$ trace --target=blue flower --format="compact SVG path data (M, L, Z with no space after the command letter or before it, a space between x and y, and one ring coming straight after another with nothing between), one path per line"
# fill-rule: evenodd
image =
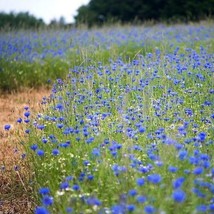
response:
M133 196L137 195L137 191L134 189L130 189L132 190L129 190L128 194L131 196Z
M145 178L137 178L136 182L138 186L143 186L145 182L144 179Z
M152 205L148 205L144 207L144 211L146 214L150 214L155 213L155 209Z
M97 157L98 156L100 156L100 149L96 148L95 147L92 151L92 154Z
M72 189L76 191L80 190L80 189L79 185L75 184L74 184L72 188Z
M138 129L138 130L140 133L144 133L146 129L144 127L140 126Z
M172 195L173 200L179 203L180 203L184 202L186 198L186 194L183 190L179 189L178 189L174 191Z
M30 116L30 112L28 111L27 110L24 114L24 116L28 118Z
M36 144L34 144L29 147L34 151L38 148L38 145Z
M50 189L46 187L43 187L39 189L39 193L43 195L49 194L50 193Z
M159 174L151 174L147 176L148 181L154 184L157 184L161 182L162 178Z
M124 206L120 205L115 205L111 207L111 210L112 214L124 214L125 212Z
M22 121L22 118L18 118L17 121L19 123L23 122Z
M73 208L69 207L67 207L66 210L67 213L72 213L73 212Z
M37 214L49 214L49 211L44 207L38 207L36 208L34 213Z
M40 149L38 150L37 151L37 155L41 157L44 156L44 151Z
M137 198L137 202L142 203L144 203L146 201L146 197L142 195L139 195Z
M203 142L206 138L206 133L204 132L202 132L198 134L198 136L199 140Z
M133 212L136 208L134 204L130 204L126 206L127 211L129 212Z
M52 205L53 203L53 197L49 196L48 197L47 195L43 197L42 201L43 205L48 206Z
M4 129L8 131L11 127L11 125L7 124L4 126Z
M173 166L169 166L168 169L168 171L173 173L177 172L178 168Z
M62 190L68 188L69 187L69 183L67 182L62 182L60 185L60 189Z
M206 212L208 207L206 205L202 204L200 206L199 204L196 208L197 212Z
M57 149L53 149L52 152L53 155L55 156L59 155L59 150Z
M195 175L199 175L203 173L204 170L203 167L198 167L194 169L193 172Z
M185 178L184 177L180 177L176 179L173 181L173 188L175 189L180 188L185 180Z

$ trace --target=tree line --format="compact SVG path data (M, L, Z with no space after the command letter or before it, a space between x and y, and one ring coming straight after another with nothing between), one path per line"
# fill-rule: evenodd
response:
M66 25L65 19L64 17L60 17L59 20L53 18L48 25L44 22L42 18L37 18L27 12L14 13L12 12L8 13L0 12L0 29L36 29L41 28L56 27L65 28L63 27L68 27L71 25L67 24Z
M168 21L172 22L177 21L185 22L192 21L198 21L209 17L213 18L214 12L214 0L103 0L92 0L86 5L79 7L77 16L75 16L75 20L77 24L83 23L89 26L96 25L100 25L107 22L118 22L126 23L141 22L150 20L157 21Z
M0 15L0 28L10 28L14 29L23 28L38 28L46 25L45 24L43 20L44 19L38 19L34 16L30 14L27 12L21 12L16 14L12 12L8 14L8 13L1 12Z

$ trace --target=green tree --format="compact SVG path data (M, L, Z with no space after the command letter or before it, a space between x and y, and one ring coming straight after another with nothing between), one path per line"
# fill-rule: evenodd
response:
M121 21L122 23L131 22L135 20L143 21L148 20L154 20L159 21L163 20L196 21L208 16L213 17L214 13L214 0L133 0L104 0L91 0L88 5L81 6L78 10L78 14L75 18L77 24L82 23L88 24L89 26L98 24L109 21Z

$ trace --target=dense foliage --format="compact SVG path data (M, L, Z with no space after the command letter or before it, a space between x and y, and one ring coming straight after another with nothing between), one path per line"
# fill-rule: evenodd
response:
M0 29L2 28L9 29L30 28L37 28L41 27L45 25L44 21L42 19L38 19L32 15L31 15L27 12L21 12L16 14L12 12L8 14L3 12L1 12L0 15Z
M104 0L106 1L98 0L91 0L88 5L81 6L78 10L78 14L76 17L76 23L85 23L90 26L96 24L101 24L105 22L111 21L121 21L122 23L127 22L139 21L154 20L158 21L162 20L172 20L189 21L191 20L196 21L205 17L212 16L214 15L214 0L200 0L202 1L194 0L184 0L180 1L176 0L134 0L136 1L128 0L121 1L119 0Z
M23 45L23 32L1 35L4 41L0 46L3 54L0 73L5 81L21 78L22 82L43 78L64 72L66 79L58 78L53 85L50 98L43 97L42 103L47 105L44 111L36 115L26 106L22 118L17 118L17 124L25 123L23 131L27 137L20 142L25 148L25 153L21 155L22 161L26 161L31 166L30 179L26 185L30 185L36 206L34 210L36 214L75 213L124 214L128 213L151 214L155 213L178 214L201 213L214 213L214 160L213 156L214 142L214 54L214 30L212 22L192 25L179 25L171 26L157 25L152 27L138 26L128 26L87 30L83 29L74 29L70 31L61 31L27 32ZM8 123L4 130L9 132L11 127ZM16 166L16 170L22 171L22 166Z
M214 29L212 23L202 23L195 25L185 25L167 26L162 24L151 27L142 26L132 26L128 25L121 28L115 27L89 30L85 29L56 30L32 31L4 32L0 33L0 91L16 91L28 87L39 87L42 85L50 85L50 81L60 78L64 79L70 69L76 66L83 65L87 66L90 61L95 62L98 60L105 64L109 62L109 58L115 60L119 55L124 60L130 60L134 59L137 53L143 55L148 52L152 52L157 48L166 49L171 53L175 46L196 48L197 49L205 45L210 53L213 51L214 43L213 39Z

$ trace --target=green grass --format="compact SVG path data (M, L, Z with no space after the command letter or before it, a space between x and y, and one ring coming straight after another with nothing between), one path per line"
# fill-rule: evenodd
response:
M41 206L51 213L69 213L65 210L70 207L77 213L168 213L179 214L200 213L198 206L204 205L208 213L213 211L213 176L214 162L212 152L214 148L214 120L213 116L214 84L213 61L214 39L207 39L205 32L205 38L200 40L191 35L188 41L164 40L158 42L153 40L146 39L143 46L132 41L120 45L112 44L108 49L98 45L76 46L67 52L65 58L47 58L33 62L18 62L2 60L4 72L0 73L5 81L0 82L2 90L17 90L27 87L38 87L47 83L48 79L55 80L51 95L44 112L33 116L28 127L29 134L24 143L24 147L27 153L27 160L31 166L32 176L29 182L36 202L36 210ZM186 196L181 202L175 201L171 195L178 190L182 190ZM50 193L43 195L38 192L44 187L49 188ZM172 183L180 177L184 179L183 183L176 183L174 188ZM154 212L145 211L150 205L154 208ZM147 199L143 202L137 201L142 195ZM168 169L172 165L178 169L173 172ZM141 186L138 182L139 178L145 181ZM152 183L151 176L155 176ZM130 193L134 189L136 194Z

